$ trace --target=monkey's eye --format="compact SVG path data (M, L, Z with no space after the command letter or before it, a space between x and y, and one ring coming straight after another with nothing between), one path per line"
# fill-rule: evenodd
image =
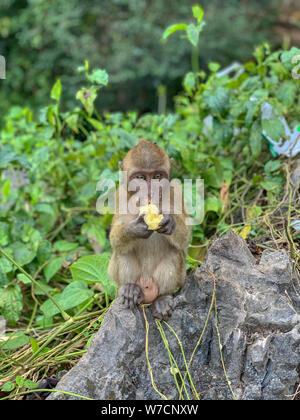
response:
M154 175L154 179L162 179L162 174L161 173L157 173Z
M134 177L137 179L141 180L145 180L146 179L144 175L142 174L138 174Z

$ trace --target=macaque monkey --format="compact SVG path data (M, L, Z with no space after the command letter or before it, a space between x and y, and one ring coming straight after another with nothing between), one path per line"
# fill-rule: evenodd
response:
M152 303L152 312L154 317L161 319L167 319L173 311L173 301L172 292L184 284L186 272L185 263L185 257L190 237L190 228L185 223L185 216L181 189L181 214L174 214L174 192L169 194L169 211L165 212L161 203L165 189L163 181L170 181L170 175L172 160L158 145L144 139L140 139L137 145L129 151L123 161L119 162L120 170L126 171L128 186L132 180L135 185L146 185L147 189L139 189L136 215L129 212L122 214L119 210L119 200L126 191L128 204L135 194L122 180L116 195L116 210L112 222L110 237L113 253L108 269L109 274L119 286L118 293L122 298L122 303L130 308L143 303ZM156 230L150 230L144 219L145 213L139 214L139 207L150 203L156 205L163 217ZM169 186L169 182L165 183Z

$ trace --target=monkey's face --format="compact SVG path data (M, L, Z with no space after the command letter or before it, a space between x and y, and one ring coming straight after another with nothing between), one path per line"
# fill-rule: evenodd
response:
M131 195L133 194L137 194L139 199L139 206L145 205L151 202L159 208L161 208L163 198L164 200L168 200L169 183L169 175L164 168L154 170L142 169L137 169L130 172L128 179L128 191Z

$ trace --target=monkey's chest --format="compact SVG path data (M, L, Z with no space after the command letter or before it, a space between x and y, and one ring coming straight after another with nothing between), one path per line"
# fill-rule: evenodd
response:
M139 266L141 267L142 275L151 275L157 266L161 263L166 252L169 247L167 242L163 235L154 232L149 238L145 240L141 239L137 241L137 245L135 248L135 254L138 260Z

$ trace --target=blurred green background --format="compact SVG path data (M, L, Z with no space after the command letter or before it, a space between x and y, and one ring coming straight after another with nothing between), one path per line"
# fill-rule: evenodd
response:
M160 41L164 28L175 22L189 22L193 0L103 0L99 1L61 0L1 0L0 11L0 54L6 57L7 71L5 82L1 81L0 100L0 111L2 116L11 105L29 105L36 108L47 103L50 89L57 77L61 77L64 86L62 104L65 109L75 105L74 93L84 81L84 75L77 72L77 68L87 59L91 68L105 68L110 76L110 84L102 93L98 108L113 111L123 111L137 109L141 112L158 112L158 90L167 96L167 109L173 109L172 99L181 89L182 78L191 68L190 49L186 42L181 42L178 34L164 43ZM199 49L199 68L205 70L209 61L218 61L223 67L237 60L243 62L248 61L255 46L266 39L273 48L300 44L299 14L296 10L296 1L260 0L245 1L233 0L204 0L200 3L205 12L206 25L202 34Z

